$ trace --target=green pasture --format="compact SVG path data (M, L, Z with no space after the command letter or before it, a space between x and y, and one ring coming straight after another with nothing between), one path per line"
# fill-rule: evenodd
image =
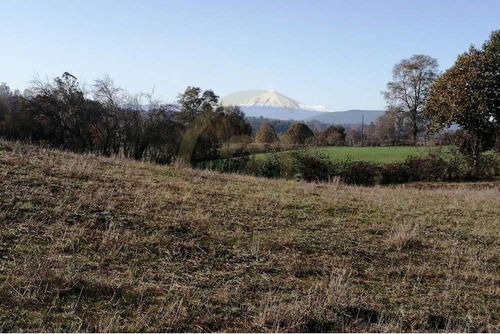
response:
M408 156L416 156L428 154L431 151L435 151L444 150L445 152L449 151L448 147L442 147L428 146L424 147L406 146L393 146L389 147L326 147L310 148L310 150L314 150L334 160L343 160L347 159L369 161L379 163L387 163L401 161L405 160ZM267 155L263 153L261 154L257 154L257 158L263 158Z

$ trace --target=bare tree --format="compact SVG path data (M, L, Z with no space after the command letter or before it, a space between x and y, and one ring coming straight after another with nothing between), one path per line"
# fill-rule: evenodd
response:
M121 107L124 103L125 93L122 88L116 86L114 82L109 75L105 74L100 78L95 80L93 86L93 95L95 100L100 102L104 106L103 111L104 111L103 115L104 121L102 126L99 130L102 139L100 147L101 154L105 155L109 155L113 154L118 155L123 144L123 131L125 118L124 111Z
M121 87L116 86L114 82L108 74L104 74L101 78L94 80L93 91L94 99L100 102L104 105L108 107L115 108L119 107L123 102L124 91Z
M438 75L438 64L437 60L427 55L415 55L408 59L404 59L393 67L393 80L387 84L387 90L383 92L384 97L388 104L387 109L400 115L410 124L412 131L413 143L416 144L419 131L423 128L425 121L423 112L430 92L429 87Z

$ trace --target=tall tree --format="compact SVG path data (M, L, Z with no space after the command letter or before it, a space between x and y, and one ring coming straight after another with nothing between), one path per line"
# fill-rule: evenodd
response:
M5 119L9 110L8 104L10 97L11 99L12 94L10 90L10 87L8 86L4 83L0 83L0 134L4 132L3 131L2 123Z
M276 142L278 138L274 127L271 123L267 122L263 122L260 126L256 135L255 140L256 143L266 144L270 144Z
M387 84L387 90L383 92L384 97L388 104L387 109L400 115L411 124L413 141L416 145L418 134L425 124L424 110L429 94L429 88L438 75L438 63L436 59L426 55L415 55L408 59L404 59L399 63L395 65L392 72L393 80Z
M500 31L495 31L481 49L472 46L469 51L459 56L455 64L436 80L432 86L428 105L425 111L427 117L432 121L429 125L431 130L436 131L446 126L457 124L469 134L468 144L463 147L472 157L476 166L482 151L492 148L500 130Z
M179 114L179 118L182 123L187 124L191 122L204 111L209 112L219 110L221 108L218 104L219 97L211 90L202 91L200 87L188 87L183 93L178 95L178 103L182 109Z
M93 91L94 99L103 105L103 121L101 126L96 130L99 132L102 139L100 143L100 153L104 155L110 155L111 153L118 154L123 143L124 139L125 120L127 120L126 111L120 107L124 105L125 99L125 93L121 88L115 85L113 80L107 75L105 75L101 78L94 80Z
M345 144L346 134L345 129L343 126L337 125L332 125L327 128L323 133L324 140L327 145L329 145L340 146Z
M314 133L313 132L306 124L302 123L296 123L291 126L288 130L285 135L286 136L286 140L291 144L296 145L301 145L305 144L308 139L314 137Z
M46 83L35 79L33 88L34 96L23 103L25 111L34 116L32 118L42 125L44 136L47 141L55 146L73 150L79 152L91 152L95 147L94 135L95 131L95 126L100 122L102 112L100 103L86 98L85 93L77 78L66 71L62 76L54 79L52 83L48 82Z
M251 127L245 119L244 113L237 107L232 106L226 107L221 106L218 102L219 97L211 90L202 91L199 87L188 87L185 92L179 95L178 104L182 107L176 118L185 126L185 129L179 151L179 159L186 163L194 163L219 158L223 144L227 144L226 154L233 143L240 144L240 141L251 135Z

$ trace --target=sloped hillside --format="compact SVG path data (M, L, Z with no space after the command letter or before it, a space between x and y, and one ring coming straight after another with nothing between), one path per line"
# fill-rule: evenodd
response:
M500 187L499 183L475 184L419 185L390 188L368 188L300 183L170 168L117 159L84 156L0 141L0 331L381 331L499 331Z

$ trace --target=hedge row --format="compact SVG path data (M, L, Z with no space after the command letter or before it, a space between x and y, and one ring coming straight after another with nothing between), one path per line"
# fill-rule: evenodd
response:
M228 173L238 173L270 178L278 178L302 180L313 182L328 182L336 178L340 179L343 183L358 185L395 184L420 181L449 181L483 179L500 176L500 159L498 154L484 155L477 166L473 166L467 158L457 153L445 157L441 154L431 154L424 156L410 156L404 161L385 164L380 164L366 161L340 160L333 161L321 154L310 150L298 150L293 152L271 153L261 159L248 156L243 156L229 159L205 162L197 166L198 168L207 169Z

